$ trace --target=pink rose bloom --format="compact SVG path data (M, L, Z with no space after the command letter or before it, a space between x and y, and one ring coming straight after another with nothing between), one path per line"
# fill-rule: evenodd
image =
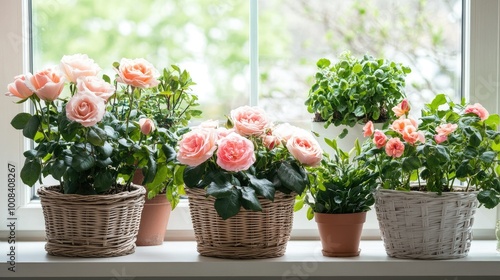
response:
M106 102L114 93L114 87L110 84L103 80L103 79L96 76L86 76L77 79L77 87L78 91L85 91L93 94L101 98Z
M364 125L363 130L363 136L365 137L369 137L373 135L374 131L374 126L372 121L369 121Z
M295 158L301 163L307 166L318 166L322 159L322 154L323 152L319 144L316 140L312 135L305 133L298 133L290 137L286 143L286 147Z
M252 135L256 136L260 135L264 133L266 128L270 125L270 123L266 114L261 108L255 107L246 106L242 106L231 111L230 114L231 119L234 125L234 128L236 132L244 136L248 136Z
M381 131L379 130L375 130L373 136L374 134L373 140L373 142L379 150L381 148L386 145L387 140L387 136Z
M179 150L177 154L177 158L180 163L185 164L191 166L197 166L201 164L210 158L213 154L217 147L216 144L216 135L215 130L211 129L201 128L197 128L183 135L182 139L178 142Z
M83 126L88 127L95 125L97 122L101 121L104 115L105 111L105 101L91 93L83 92L78 92L69 100L66 106L66 115L68 119L81 123Z
M434 140L435 140L437 144L439 144L447 140L447 135L438 135L440 134L434 136Z
M199 127L205 128L209 128L216 129L219 127L219 121L209 119L211 120L207 120L201 123L200 123Z
M116 81L135 87L140 88L149 88L157 86L159 82L157 79L159 73L154 67L151 63L142 58L134 59L130 59L122 58L120 62L119 68L117 70L119 76Z
M46 101L52 101L58 98L64 87L64 79L56 69L48 68L26 77L26 84L28 88L32 89L39 98Z
M436 131L438 135L442 135L447 136L453 132L457 129L457 124L453 124L447 123L446 124L442 124L436 128Z
M30 98L28 97L32 96L33 92L32 90L28 88L25 82L26 78L24 75L19 75L14 78L14 82L10 83L7 88L9 92L4 95L9 96L14 96L23 99Z
M139 121L140 128L141 132L145 135L149 135L151 132L155 130L155 125L154 123L151 119L147 118L141 118Z
M413 125L406 125L402 133L403 139L407 142L413 145L414 144L418 141L423 142L425 141L424 134L416 129Z
M217 164L223 169L227 171L231 171L236 172L246 170L251 167L256 160L254 152L254 146L252 142L248 139L236 133L232 133L218 141L217 160Z
M94 60L89 58L86 54L76 54L72 55L64 55L60 62L60 68L64 75L65 75L66 79L73 83L77 82L78 78L89 76L96 76L101 69L94 61Z
M410 106L407 100L405 98L401 103L396 106L392 108L392 110L398 118L402 116L407 115L410 110Z
M475 105L468 105L465 109L465 113L473 113L477 115L481 120L484 120L488 118L489 117L489 113L481 104L477 103L473 104Z
M403 117L396 120L391 124L390 128L395 131L401 134L402 134L404 130L407 125L410 125L416 128L418 128L418 124L416 120L412 118L405 118Z
M404 145L399 138L390 138L385 147L386 154L394 158L397 158L402 156L404 152Z
M273 130L272 134L279 138L281 142L282 141L287 142L294 134L303 133L308 133L307 131L295 126L290 125L289 123L283 123L274 127Z
M281 143L279 138L273 135L267 135L267 134L263 136L262 139L264 145L267 149L271 150L277 146Z
M223 138L232 133L236 131L233 129L228 129L224 127L220 127L216 129L217 137L219 139Z

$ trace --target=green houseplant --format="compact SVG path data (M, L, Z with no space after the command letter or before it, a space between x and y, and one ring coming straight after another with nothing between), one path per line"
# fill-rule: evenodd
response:
M314 137L306 131L288 124L273 125L266 113L258 107L242 106L231 111L226 127L218 127L218 122L211 121L203 124L184 135L178 146L177 160L186 165L184 176L195 233L198 244L198 252L203 255L230 258L263 258L283 255L289 237L293 215L293 206L295 194L302 194L309 184L309 180L305 167L318 165L322 157L322 151Z
M354 159L346 152L338 148L336 140L324 139L335 152L330 156L326 153L319 167L308 167L312 183L308 188L309 192L297 197L295 207L296 211L300 210L305 203L309 206L307 214L308 219L315 218L318 225L319 232L323 247L323 256L359 256L359 245L363 224L366 218L366 212L370 210L375 201L373 194L377 185L376 174L367 169L359 168L362 164L358 159ZM359 155L361 148L357 140L352 151Z
M365 167L376 173L379 179L380 187L376 193L375 208L388 254L395 257L432 259L465 257L470 246L472 218L478 203L488 208L494 208L500 201L499 157L500 145L500 135L497 129L500 119L497 114L490 114L479 104L468 105L463 99L459 104L454 102L444 94L438 94L431 103L425 104L419 123L409 116L409 106L404 110L398 110L402 115L391 124L386 131L374 130L368 123L365 130L371 138L364 143L363 151L359 157L366 163ZM422 238L421 246L413 247L405 240L410 234L414 240ZM418 223L441 229L429 235L428 228L417 227ZM407 245L403 249L388 242L400 242ZM397 228L390 227L399 223L409 227ZM410 204L398 203L394 204L393 199ZM408 210L414 203L416 208L412 211ZM394 219L407 219L397 223ZM442 223L445 220L457 223ZM424 205L431 208L422 210Z

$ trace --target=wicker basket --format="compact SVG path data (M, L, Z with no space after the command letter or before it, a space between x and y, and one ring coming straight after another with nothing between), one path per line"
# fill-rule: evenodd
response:
M473 216L478 206L477 192L455 192L439 194L414 191L409 192L379 189L375 195L376 200L375 207L382 237L387 254L392 257L415 259L448 259L461 258L467 256L471 245L472 235Z
M197 244L197 251L203 256L236 259L254 259L278 257L284 255L289 238L293 221L293 208L295 196L276 192L274 203L264 198L259 198L263 211L257 212L243 209L235 216L224 221L217 213L214 207L214 198L205 196L205 189L185 188L188 196L190 212Z
M131 192L125 191L117 194L103 195L87 195L65 194L59 192L57 187L40 187L37 192L40 198L45 221L46 241L45 249L49 255L76 257L110 257L130 254L135 251L135 243L146 191L142 186L133 185Z

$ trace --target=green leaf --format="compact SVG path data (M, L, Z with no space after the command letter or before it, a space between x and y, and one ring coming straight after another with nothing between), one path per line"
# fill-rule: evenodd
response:
M255 191L260 195L272 201L274 201L275 189L272 182L266 179L259 179L251 174L247 174L247 175L250 180L250 185L255 188Z
M361 106L357 106L353 113L356 117L362 117L366 114L366 110L365 107L360 105Z
M15 116L10 123L14 128L19 130L22 129L27 125L29 121L32 116L31 114L22 112L24 113L20 113Z
M189 187L196 187L200 182L205 172L206 164L204 163L197 166L191 167L193 166L187 166L184 170L183 176L183 180L186 186Z
M50 174L51 172L52 177L57 180L59 181L66 171L67 167L65 164L64 160L57 160L52 164Z
M484 121L487 126L495 127L499 125L500 125L500 116L497 114L492 114Z
M96 192L99 193L103 193L109 190L114 182L115 181L112 175L112 173L104 171L97 174L96 175L94 179L94 187Z
M339 139L343 139L348 133L348 131L345 127L340 134L338 136Z
M176 159L176 153L175 149L171 146L165 143L162 147L162 150L165 155L167 163L168 162L172 161Z
M283 162L279 167L277 171L278 178L284 186L288 189L293 191L297 194L302 194L309 182L306 172L299 166L295 162L291 163L287 162Z
M95 158L87 154L76 154L78 155L74 155L71 163L71 167L76 170L74 171L81 172L87 170L91 168L95 165Z
M228 196L221 198L217 198L214 203L214 207L221 218L225 220L236 215L240 210L241 206L240 199L240 193L237 189L233 188L231 194Z
M34 159L26 159L20 173L20 176L23 182L27 185L31 187L34 185L39 178L41 173L41 165L38 160Z
M312 207L308 208L307 213L306 215L308 220L312 220L314 216L314 212L312 208L310 208Z
M497 155L495 152L491 151L485 151L479 158L479 159L486 163L490 163L493 162L493 161Z
M208 185L206 192L207 194L215 197L216 198L221 198L226 197L231 195L233 190L233 186L230 182L226 182L223 184L213 182Z
M500 201L500 198L498 197L498 193L492 190L483 190L478 193L478 194L477 198L479 202L485 206L486 208L491 209L498 205Z
M167 165L162 165L158 168L153 180L147 184L147 188L150 189L155 189L159 186L163 184L167 179L170 173Z
M102 129L96 126L93 126L89 128L87 139L92 145L97 146L103 146L107 138L106 132Z
M437 110L439 106L447 103L446 95L444 94L439 94L435 96L435 97L430 104L430 109L435 110Z
M300 199L302 200L295 200L294 207L294 212L296 212L303 208L304 204L304 200Z
M363 68L361 64L357 63L353 66L352 71L355 75L356 74L362 71Z
M319 59L317 63L316 62L318 68L325 68L329 66L330 66L331 63L330 60L329 60L325 58L320 58L322 59Z
M113 148L109 142L106 142L101 146L96 147L96 150L104 157L110 157L112 155L113 149Z
M410 172L413 170L420 168L421 164L419 159L415 156L411 156L413 157L408 157L403 159L402 166L404 172Z
M40 126L40 121L39 116L37 116L35 115L30 118L26 125L23 129L23 136L24 136L30 139L34 139L36 134L37 133Z
M242 188L241 192L242 196L242 200L241 203L244 208L248 210L257 211L262 211L262 208L260 203L257 197L255 190L249 187L244 187L246 188Z

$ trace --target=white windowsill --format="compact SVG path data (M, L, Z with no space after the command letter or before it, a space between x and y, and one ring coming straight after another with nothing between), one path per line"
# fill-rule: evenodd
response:
M8 271L7 255L8 242L0 242L1 254L0 275L9 277L108 277L105 279L129 279L141 277L231 277L258 276L279 277L279 279L303 279L320 276L431 276L453 277L449 279L463 279L467 276L493 276L500 277L500 254L496 250L496 240L474 240L469 255L465 258L441 261L407 260L391 258L386 255L382 242L363 240L360 246L362 255L351 258L333 258L323 257L321 253L321 245L319 241L297 241L291 240L288 245L285 255L278 258L258 260L233 260L203 257L196 252L196 241L166 241L162 246L137 247L135 253L126 256L110 258L76 258L56 257L47 255L44 249L44 242L16 242L16 272Z

